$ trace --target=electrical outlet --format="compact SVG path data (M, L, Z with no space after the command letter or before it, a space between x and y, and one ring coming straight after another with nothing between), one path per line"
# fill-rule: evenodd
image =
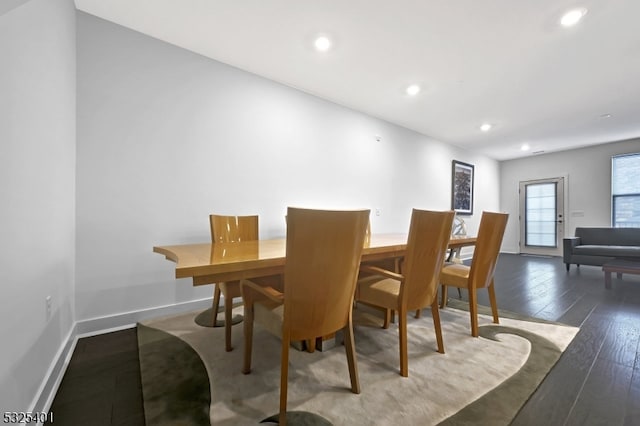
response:
M375 210L375 214L376 216L380 216L381 214L381 210L380 208L376 208Z

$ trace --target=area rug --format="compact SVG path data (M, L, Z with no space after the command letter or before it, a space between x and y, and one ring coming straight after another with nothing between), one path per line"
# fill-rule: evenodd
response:
M480 338L470 337L469 313L464 310L448 307L441 311L445 354L437 353L432 320L428 309L417 320L411 316L408 324L409 360L409 378L400 377L397 326L382 330L377 319L363 309L354 310L355 335L361 394L351 394L344 346L339 345L327 351L311 353L290 350L288 409L301 424L353 425L358 424L381 425L409 424L414 425L507 425L546 376L578 331L575 327L521 318L502 313L500 325L491 324L491 316L480 315ZM243 336L241 324L233 327L233 352L224 351L224 328L201 327L193 321L199 312L146 321L137 325L145 414L147 425L255 425L277 413L279 404L280 340L257 326L254 331L254 348L252 374L241 374Z

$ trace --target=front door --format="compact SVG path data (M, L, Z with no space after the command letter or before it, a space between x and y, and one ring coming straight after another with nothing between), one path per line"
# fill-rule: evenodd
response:
M540 180L520 182L520 253L527 254L562 256L562 241L564 237L564 177Z

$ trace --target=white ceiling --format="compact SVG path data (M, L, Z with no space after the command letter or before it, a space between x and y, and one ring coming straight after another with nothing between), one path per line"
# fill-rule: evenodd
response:
M640 0L322 0L74 0L78 9L178 46L408 128L434 138L502 160L596 144L640 137ZM567 29L558 24L562 14L577 6L589 11L578 25ZM313 49L313 41L318 34L327 34L333 41L333 48L324 54ZM415 98L404 93L407 85L417 83L423 88ZM478 127L486 121L495 127L484 134ZM527 153L519 149L524 142L532 147Z

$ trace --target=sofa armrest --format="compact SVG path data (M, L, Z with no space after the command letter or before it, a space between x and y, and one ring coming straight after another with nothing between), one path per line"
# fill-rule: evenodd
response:
M567 264L571 263L571 259L574 246L580 245L581 239L580 237L565 237L563 240L563 261Z

